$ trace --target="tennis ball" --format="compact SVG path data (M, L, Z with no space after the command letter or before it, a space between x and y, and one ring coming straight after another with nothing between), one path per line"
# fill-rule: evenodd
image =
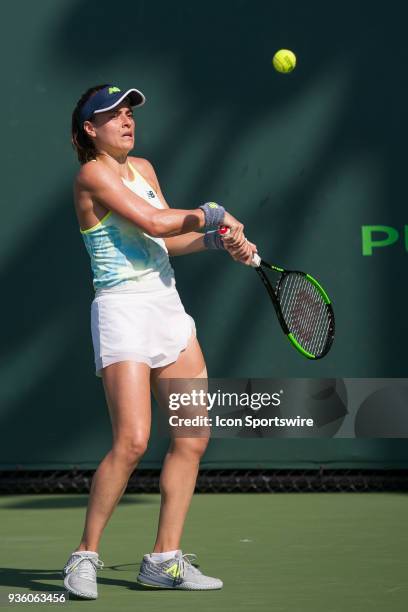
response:
M296 65L296 57L294 53L290 50L285 49L281 49L275 53L272 62L275 70L281 73L289 73L293 71Z

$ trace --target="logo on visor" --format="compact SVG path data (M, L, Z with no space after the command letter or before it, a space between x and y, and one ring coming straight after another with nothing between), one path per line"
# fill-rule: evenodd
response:
M122 91L117 87L109 87L108 93L111 94Z

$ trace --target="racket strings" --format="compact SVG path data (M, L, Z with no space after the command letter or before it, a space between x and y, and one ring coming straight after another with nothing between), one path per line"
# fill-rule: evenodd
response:
M324 351L330 334L331 322L327 306L322 296L315 286L307 278L304 274L290 273L281 280L278 288L281 311L289 331L304 349L313 355L319 355Z
M320 294L314 286L304 277L299 276L296 283L292 278L293 290L290 325L293 327L293 334L307 351L313 354L318 354L324 349L329 329L326 306Z
M325 304L316 288L304 277L300 275L291 275L287 287L284 311L284 316L290 330L294 336L304 349L313 354L318 354L323 350L326 343L329 327Z

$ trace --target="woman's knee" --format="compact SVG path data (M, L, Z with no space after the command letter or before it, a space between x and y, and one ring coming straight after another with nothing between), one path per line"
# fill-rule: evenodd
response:
M176 438L173 442L173 449L180 452L188 455L193 456L199 459L203 456L207 448L209 440L209 437L205 436L206 437L188 438Z
M137 464L143 456L147 449L148 443L148 439L145 435L135 435L125 437L127 438L122 438L116 441L113 448L113 452L119 460L130 466Z

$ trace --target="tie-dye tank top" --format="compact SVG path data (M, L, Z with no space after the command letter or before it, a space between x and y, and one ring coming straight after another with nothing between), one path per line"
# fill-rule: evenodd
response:
M90 255L94 289L107 288L129 281L135 281L144 285L148 282L155 281L152 285L169 285L174 277L174 271L169 261L168 252L163 239L149 236L133 223L113 211L109 211L96 225L86 230L80 230L87 250ZM123 180L124 184L136 194L158 209L165 208L152 186L139 174L129 161L129 168L133 176L132 181Z

